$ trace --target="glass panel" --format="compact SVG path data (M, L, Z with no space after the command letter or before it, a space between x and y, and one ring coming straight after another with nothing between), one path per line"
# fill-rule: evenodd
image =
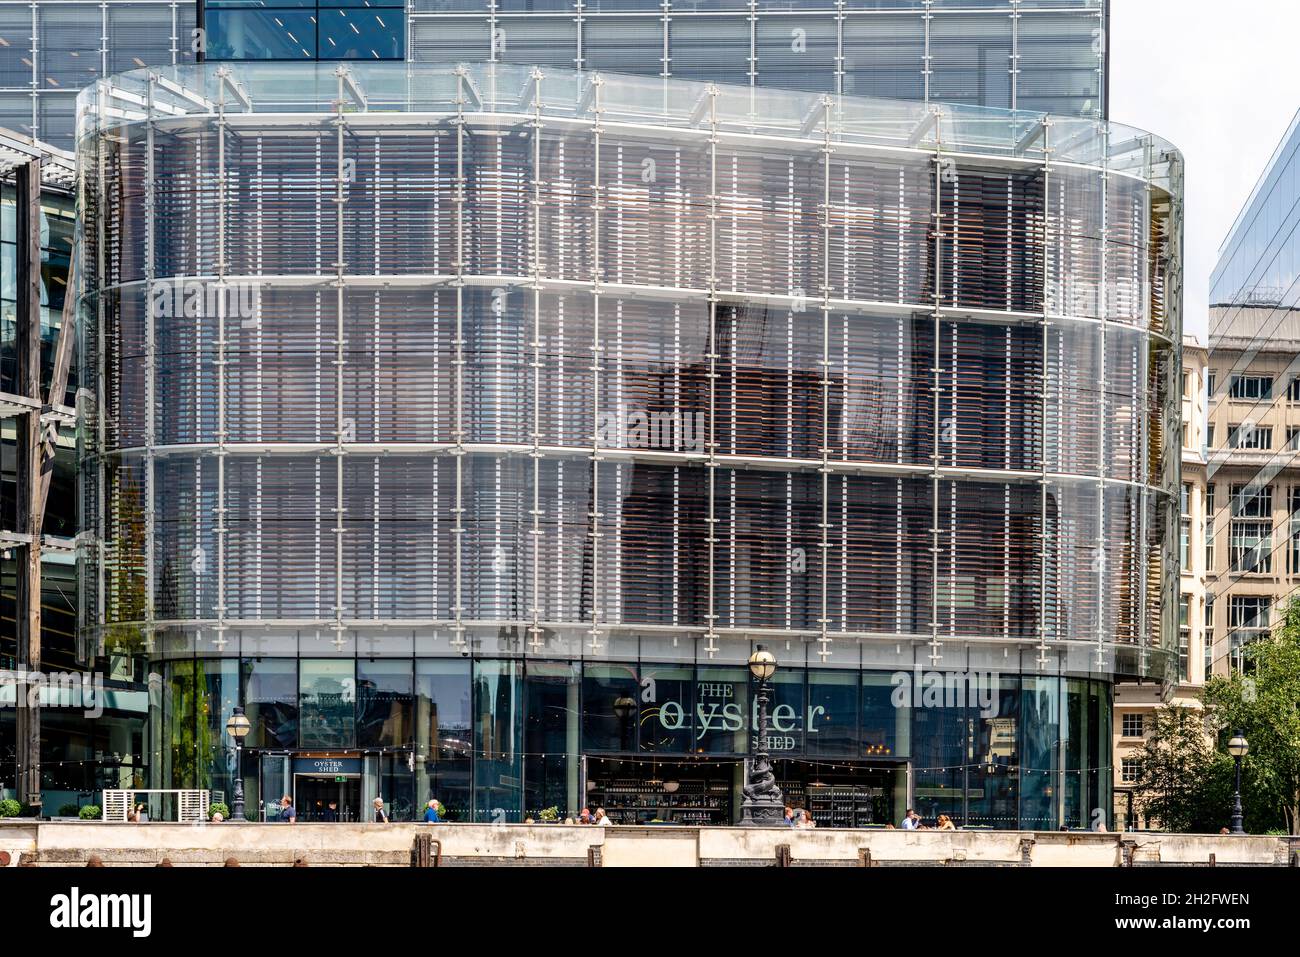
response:
M290 10L229 10L213 9L206 12L206 27L208 34L208 60L293 60L310 59L316 56L316 26L311 12Z
M1021 706L1021 722L1023 743L1020 791L1020 823L1022 827L1050 830L1058 826L1059 815L1057 802L1060 783L1058 779L1060 764L1058 736L1061 730L1061 708L1059 678L1025 677L1022 681Z
M357 744L361 747L408 747L414 742L412 664L410 660L357 660Z
M476 821L521 822L521 739L523 710L520 699L520 661L478 661L474 670L474 746L476 753L474 768L474 817Z
M525 751L524 780L524 813L536 819L544 809L556 808L561 820L567 816L576 816L580 809L579 778L579 698L581 666L577 663L561 663L528 661L525 679L526 718L524 734Z
M422 804L434 797L444 805L451 820L471 821L471 760L473 745L470 672L472 664L467 660L417 660L416 667L416 794Z
M757 729L757 714L751 707L751 679L747 668L722 668L700 667L697 671L695 688L696 698L696 733L693 750L700 753L718 753L745 754L749 752L750 728Z
M690 753L695 750L694 693L694 668L681 666L651 664L641 667L641 709L639 721L639 750L644 751Z
M810 670L808 674L808 707L806 749L809 756L856 756L858 752L858 727L860 708L859 696L860 676L857 671Z
M318 53L322 59L396 60L405 58L405 19L403 11L399 9L319 10Z
M298 696L297 661L290 659L245 659L241 662L244 705L251 727L245 742L249 748L296 748L298 744Z
M302 659L300 675L300 739L302 748L351 748L355 742L356 681L354 660Z
M644 718L640 701L641 691L634 664L589 664L584 665L582 695L582 748L586 751L633 751L637 749L637 733L640 720Z

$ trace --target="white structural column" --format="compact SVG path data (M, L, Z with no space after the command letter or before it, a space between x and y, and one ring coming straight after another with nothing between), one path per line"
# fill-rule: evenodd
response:
M334 444L331 451L335 459L334 545L334 597L332 629L335 633L334 642L340 649L344 642L344 542L345 526L344 467L345 443L349 438L345 413L344 378L345 356L345 237L344 220L347 197L345 186L347 171L345 160L346 117L345 112L345 68L336 69L337 87L334 123L336 128L335 203L335 253L334 270L335 330L334 345L335 411Z
M601 624L602 576L601 557L602 519L599 491L601 453L600 449L602 345L600 331L602 296L602 235L601 230L603 205L601 168L602 121L603 105L602 98L603 78L597 74L590 78L592 89L592 209L592 340L591 345L592 401L591 472L590 507L588 515L591 563L591 618L588 647L594 653L600 652L603 646Z
M1040 561L1039 640L1036 663L1040 671L1045 671L1049 663L1048 626L1048 583L1053 541L1048 529L1050 473L1048 433L1051 398L1050 353L1050 327L1051 296L1053 285L1051 275L1052 263L1051 190L1051 119L1044 116L1039 129L1043 152L1043 203L1041 243L1042 247L1041 384L1041 421L1042 442L1039 483L1040 487ZM1055 543L1059 554L1060 526L1059 520ZM1061 574L1058 561L1057 575L1058 593Z
M822 412L819 473L821 506L819 547L820 553L820 601L818 623L818 653L822 662L826 662L831 653L829 598L831 527L829 507L831 464L831 374L830 343L832 230L831 221L832 110L834 100L825 95L821 100L823 133L822 154L822 192L820 204L821 249L820 308L822 323L822 352L819 362ZM843 621L840 629L847 627Z
M466 453L464 438L464 338L465 216L466 193L465 188L465 110L469 79L467 70L462 66L456 68L457 86L457 113L453 122L456 130L456 173L453 194L455 213L455 252L453 284L456 292L456 305L453 371L454 387L454 422L452 432L455 467L455 499L452 511L456 520L452 528L454 546L452 597L453 635L452 646L463 652L468 650L465 638L463 590L464 566L464 457Z
M541 143L543 125L542 114L542 72L535 67L530 74L532 82L532 118L530 125L532 142L530 220L532 226L528 252L533 321L531 348L532 352L532 418L531 439L532 479L531 528L532 552L529 615L529 645L534 654L542 651L543 643L541 626L542 600L540 589L542 540L541 518L542 426L541 418L542 396L542 288L543 269L541 253L542 234L541 223L543 209Z
M931 106L935 139L933 165L933 204L931 229L933 262L932 307L933 341L932 373L933 445L931 451L931 573L929 662L935 668L943 658L939 615L941 535L940 518L941 458L943 428L941 419L942 371L942 344L941 340L944 261L945 219L942 206L944 182L956 178L955 162L942 154L942 112ZM929 65L927 44L926 74L928 83ZM929 12L925 14L928 32Z
M226 469L227 439L226 401L227 397L225 302L228 265L226 250L227 179L226 150L227 123L225 114L228 71L221 67L217 72L218 79L217 146L217 224L215 258L216 290L216 330L214 368L216 379L217 414L215 435L216 443L217 493L215 510L216 566L217 579L215 636L214 645L222 651L227 643L226 547L227 543Z
M717 335L718 276L717 271L717 222L718 218L717 169L718 124L717 105L719 90L712 83L707 87L709 131L709 197L708 230L709 234L707 359L708 363L708 433L706 453L706 497L707 593L705 619L705 650L711 660L720 650L717 643L716 582L715 556L718 540L715 496L717 467L716 402L718 346Z
M1106 663L1107 621L1106 617L1108 568L1106 509L1107 436L1109 431L1107 413L1107 354L1106 335L1109 319L1110 297L1108 293L1109 189L1109 156L1110 136L1108 126L1103 124L1099 131L1102 148L1100 179L1100 208L1101 216L1098 242L1100 265L1099 283L1093 303L1099 319L1099 378L1098 382L1099 416L1099 448L1097 498L1097 537L1094 561L1097 578L1097 643L1095 665L1097 672L1104 673Z
M145 285L145 406L144 436L145 446L145 572L146 578L144 640L147 649L152 649L156 608L155 551L155 519L156 373L156 311L155 307L156 253L156 194L154 101L157 75L150 72L147 80L145 145L146 149L144 183L145 230L144 245Z

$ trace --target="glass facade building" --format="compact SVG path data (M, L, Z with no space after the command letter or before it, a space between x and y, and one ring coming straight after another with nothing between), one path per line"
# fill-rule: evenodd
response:
M73 149L76 93L101 77L142 67L192 62L197 7L191 0L0 0L0 126L63 149Z
M1223 244L1211 279L1207 392L1206 537L1217 562L1207 568L1205 616L1214 640L1208 654L1217 673L1243 667L1242 647L1269 633L1300 582L1300 369L1300 117L1292 121Z
M908 800L973 824L1086 825L1110 808L1109 684L1115 675L1165 676L1173 654L1177 584L1181 157L1151 134L1077 118L516 66L306 63L206 66L124 74L85 91L80 145L87 271L80 325L84 636L106 652L142 655L152 672L151 771L157 781L219 787L230 771L219 728L238 701L254 720L252 788L308 787L311 760L355 760L348 802L379 792L402 807L445 794L465 817L509 820L598 800L630 820L661 812L668 792L679 820L730 820L753 721L744 661L759 641L778 653L779 775L853 824L893 819ZM936 677L987 693L979 705L921 693Z
M404 59L412 62L485 61L620 72L871 96L922 99L1106 118L1106 0L621 0L207 0L0 0L0 125L62 148L72 148L75 93L93 80L138 67L180 65L195 60Z

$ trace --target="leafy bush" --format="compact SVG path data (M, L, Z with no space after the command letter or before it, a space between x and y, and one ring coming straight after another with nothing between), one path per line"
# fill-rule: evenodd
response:
M221 815L223 820L230 820L230 812L228 806L222 802L216 802L209 805L209 820L218 813Z
M22 809L21 805L17 800L11 799L0 800L0 818L11 817L15 817L19 815Z
M539 812L538 819L545 823L553 823L559 821L559 811L558 806L553 806L548 808L543 809Z
M100 806L91 804L81 807L78 815L81 820L99 820L102 816L102 811Z

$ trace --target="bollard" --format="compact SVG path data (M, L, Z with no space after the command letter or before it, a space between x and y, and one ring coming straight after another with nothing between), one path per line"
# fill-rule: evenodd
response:
M791 867L791 849L789 844L778 844L775 849L776 855L776 867Z
M439 867L441 859L441 842L434 839L432 835L427 833L416 834L413 844L411 856L411 867Z
M603 867L602 850L600 845L589 845L587 853L587 867Z
M873 861L870 848L859 848L858 857L858 862L860 867L873 867L877 865Z

